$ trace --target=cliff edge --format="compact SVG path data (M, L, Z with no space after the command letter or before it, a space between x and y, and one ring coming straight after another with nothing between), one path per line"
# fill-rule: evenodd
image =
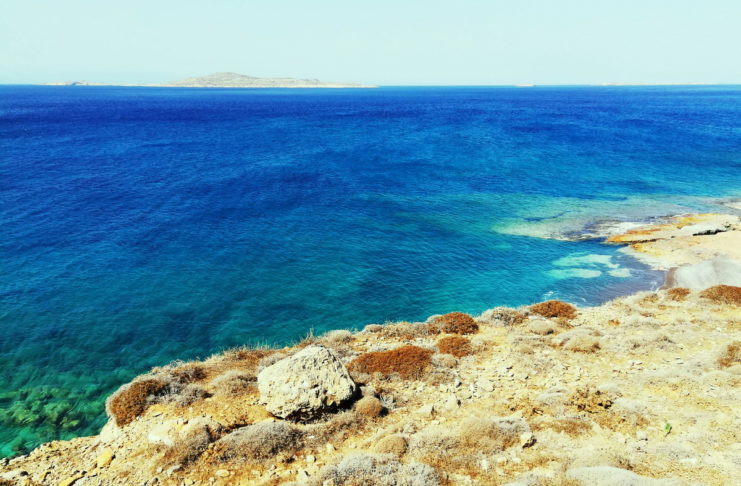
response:
M430 317L427 321L370 325L358 332L334 331L282 349L235 349L198 362L175 363L152 370L120 388L106 403L109 420L100 435L44 444L28 455L0 462L0 484L35 485L198 485L470 485L727 485L741 477L741 412L741 287L719 283L701 290L678 287L626 296L596 307L577 307L556 300L515 309L498 306L475 317L459 312ZM707 238L707 245L721 233L741 244L741 233L732 221L722 232L676 235L664 240L674 245L683 238ZM732 255L712 254L735 261Z

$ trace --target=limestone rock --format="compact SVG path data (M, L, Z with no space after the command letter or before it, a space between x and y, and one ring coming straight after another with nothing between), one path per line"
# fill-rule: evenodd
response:
M114 457L114 453L112 449L106 448L99 454L96 460L96 464L98 468L105 467L109 465Z
M307 347L298 353L282 360L262 370L259 374L257 380L261 400L269 412L278 417L292 419L311 419L323 413L337 408L350 400L356 395L357 387L344 366L331 350L319 345L313 345Z
M683 265L669 270L666 277L664 288L681 287L692 289L703 289L717 285L724 285L741 286L741 263L726 257L721 256L713 259L703 261L699 263L688 265Z

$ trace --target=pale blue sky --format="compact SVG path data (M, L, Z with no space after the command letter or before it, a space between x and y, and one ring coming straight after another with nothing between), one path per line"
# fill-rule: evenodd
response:
M616 82L741 82L741 0L463 0L453 1L415 0L303 0L161 0L0 0L0 83L12 83L81 80L108 82L159 82L226 70L258 76L314 77L329 81L350 81L381 84L570 84Z

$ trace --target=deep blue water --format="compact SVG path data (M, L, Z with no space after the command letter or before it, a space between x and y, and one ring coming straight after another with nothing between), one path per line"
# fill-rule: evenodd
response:
M5 86L0 87L0 455L14 454L54 438L96 433L104 421L102 401L116 387L152 366L173 360L207 356L224 348L252 343L288 343L308 333L394 320L421 320L432 314L456 310L476 313L498 305L519 305L553 297L594 305L622 293L654 287L661 277L598 241L563 241L546 238L603 218L628 220L692 210L718 209L717 198L741 196L741 87L609 88L383 88L368 90L213 90L150 88Z

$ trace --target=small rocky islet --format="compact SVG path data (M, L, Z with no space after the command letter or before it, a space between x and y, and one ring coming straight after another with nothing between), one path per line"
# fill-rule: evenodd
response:
M337 330L283 349L234 349L200 361L171 363L138 377L107 398L108 422L98 436L46 443L27 455L1 461L0 484L27 485L314 485L577 485L728 485L741 475L738 404L741 400L741 285L734 285L736 253L715 251L724 245L741 243L739 217L724 215L723 225L707 228L708 216L684 217L653 231L645 227L610 239L658 261L665 250L675 263L684 259L664 289L619 298L596 307L578 307L556 300L518 308L495 307L475 317L459 312L429 317L426 321L367 325L361 332ZM703 263L720 259L732 266Z

